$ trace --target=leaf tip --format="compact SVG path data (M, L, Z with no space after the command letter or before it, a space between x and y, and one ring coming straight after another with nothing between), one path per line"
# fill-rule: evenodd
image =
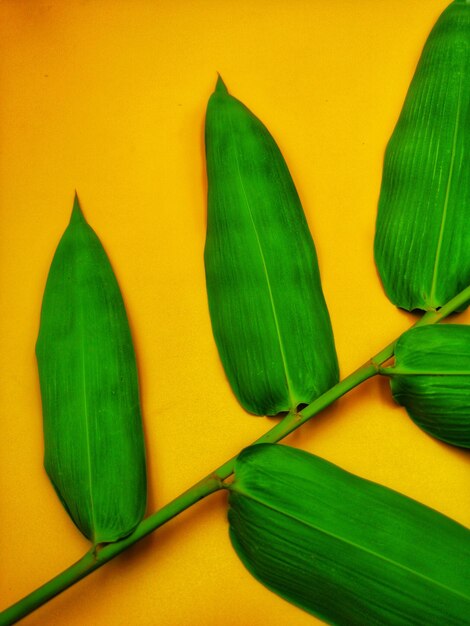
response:
M224 94L224 95L228 95L228 90L219 72L218 77L215 89L215 93Z
M74 201L70 222L71 223L85 222L85 220L80 204L77 192L75 189Z

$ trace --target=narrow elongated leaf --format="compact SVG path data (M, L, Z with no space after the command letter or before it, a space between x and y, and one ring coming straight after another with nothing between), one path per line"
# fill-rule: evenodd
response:
M235 480L230 487L230 534L235 550L251 573L266 586L287 600L332 624L347 626L431 626L461 626L470 624L470 531L445 516L396 492L353 475L326 461L305 452L284 446L264 444L245 449L236 460Z
M240 101L229 95L220 77L216 89L209 101L206 120L206 145L208 188L208 219L205 252L206 281L213 332L227 377L238 399L245 409L257 415L273 415L310 402L338 381L338 368L330 321L322 291L315 249L297 193L283 157L265 126Z
M421 326L410 330L401 337L395 347L395 365L384 369L383 373L391 377L391 388L395 401L406 408L409 415L418 426L433 436L448 443L466 448L470 448L470 327L465 325L449 325Z
M45 448L45 468L62 502L79 529L95 543L114 541L130 533L143 517L146 504L146 483L145 454L135 357L128 323L120 291L108 259L95 233L85 221L76 197L71 220L59 244L51 266L44 294L39 335L36 348L43 408Z
M470 283L470 3L465 0L455 0L442 14L428 38L406 98L402 112L386 151L375 238L375 259L387 295L392 302L405 309L431 310L440 307Z

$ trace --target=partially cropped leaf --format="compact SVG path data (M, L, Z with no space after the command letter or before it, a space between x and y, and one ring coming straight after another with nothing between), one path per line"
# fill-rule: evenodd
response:
M406 98L402 112L386 151L375 238L375 259L387 295L393 303L408 310L433 310L443 305L470 283L470 1L456 0L441 15L427 41Z
M409 415L418 426L433 436L453 445L470 448L470 326L449 324L418 327L406 332L398 341L395 348L395 365L384 369L383 373L391 377L391 387L394 399L406 408Z
M311 401L338 381L338 368L330 321L322 291L315 249L295 186L279 149L266 128L243 104L228 93L220 78L208 105L206 121L206 145L208 188L208 217L205 262L208 298L213 331L225 372L235 394L245 409L257 415L273 415Z
M70 223L59 244L51 266L44 294L39 335L36 348L43 408L45 448L45 468L62 502L79 529L95 543L115 541L130 533L142 519L146 504L146 481L145 454L136 365L130 331L120 291L108 259L97 236L85 220L76 197Z
M326 461L300 450L278 445L264 444L245 449L236 460L234 483L230 486L230 533L233 545L244 564L257 579L280 596L331 624L347 626L462 626L470 624L470 531L447 517L401 494L353 475Z

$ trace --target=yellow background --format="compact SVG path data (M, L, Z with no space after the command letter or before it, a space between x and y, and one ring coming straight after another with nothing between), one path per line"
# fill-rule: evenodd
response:
M408 327L414 317L394 308L385 298L373 262L372 245L384 147L395 123L424 41L447 0L158 0L152 1L110 0L0 0L1 89L0 94L0 408L0 607L5 607L77 560L89 548L62 508L42 468L43 450L40 399L34 352L42 294L52 254L68 221L76 188L86 217L99 235L111 259L126 301L138 356L149 465L149 512L157 509L264 432L273 421L249 416L238 406L225 379L212 338L206 300L203 263L206 183L204 169L203 127L206 104L220 71L230 91L262 119L276 138L294 177L316 242L324 288L332 320L342 375L349 373ZM314 624L316 620L273 595L249 576L228 541L224 494L217 494L192 509L25 620L27 626L57 625L274 626ZM385 380L373 379L351 393L287 440L361 475L394 488L470 525L469 455L428 438L393 403Z

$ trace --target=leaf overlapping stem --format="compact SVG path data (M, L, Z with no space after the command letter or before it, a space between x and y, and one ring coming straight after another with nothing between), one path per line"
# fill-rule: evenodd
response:
M143 520L131 535L117 542L95 545L78 561L45 584L0 613L0 626L7 626L15 623L106 563L188 508L207 496L226 487L225 481L232 475L236 456L229 460L163 507ZM278 423L253 443L277 443L342 396L366 380L380 373L381 366L393 356L397 338L360 367L327 391L299 412L290 412ZM470 300L470 285L437 311L428 311L413 326L423 326L437 323L455 311L463 308Z

